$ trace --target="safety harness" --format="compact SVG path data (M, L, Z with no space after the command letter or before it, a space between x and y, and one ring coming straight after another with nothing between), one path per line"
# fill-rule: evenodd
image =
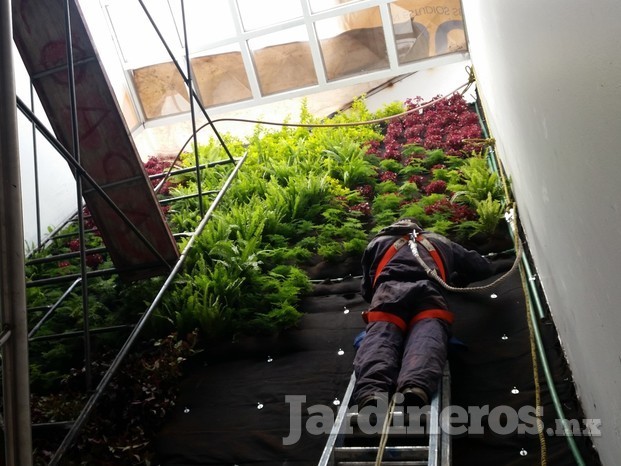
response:
M388 249L382 257L376 269L372 287L374 287L379 276L385 267L399 250L411 241L421 244L430 254L436 266L438 272L442 280L446 280L445 268L439 253L432 243L420 233L412 233L398 238ZM366 323L377 321L387 321L396 325L404 332L422 319L431 318L437 318L452 324L454 317L453 313L447 310L441 309L428 309L418 313L412 318L408 324L395 314L376 310L370 310L363 313L363 318Z

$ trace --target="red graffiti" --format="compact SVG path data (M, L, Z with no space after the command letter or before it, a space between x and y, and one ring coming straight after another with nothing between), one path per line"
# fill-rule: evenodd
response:
M67 52L66 41L62 39L60 40L54 40L49 42L42 47L40 55L40 64L44 70L52 70L58 67L58 71L52 75L53 79L59 84L67 86L69 81L67 66L68 61ZM73 44L73 50L74 60L79 60L87 57L84 49L76 44L76 38L72 36ZM84 66L74 67L74 79L76 83L81 82L86 74Z

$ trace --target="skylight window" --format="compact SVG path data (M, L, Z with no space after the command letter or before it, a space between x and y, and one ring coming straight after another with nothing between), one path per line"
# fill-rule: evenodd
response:
M189 117L190 104L187 75L201 104L212 112L223 112L394 77L427 68L466 59L466 45L459 0L446 0L443 8L429 7L427 2L419 0L153 0L101 0L101 9L97 12L93 1L81 0L82 10L90 10L91 21L101 22L102 10L109 28L108 34L98 33L98 47L110 46L110 37L118 53L119 62L125 73L124 85L120 86L118 78L111 78L116 91L121 87L125 89L118 101L132 101L139 121L153 125L164 124L172 117L177 119Z

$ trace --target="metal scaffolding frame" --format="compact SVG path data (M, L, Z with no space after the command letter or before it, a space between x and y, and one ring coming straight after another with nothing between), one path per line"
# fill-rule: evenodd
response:
M73 152L68 151L36 116L33 111L34 92L31 87L30 108L16 96L12 50L12 26L11 5L9 1L0 2L0 132L0 165L2 181L0 189L0 282L2 330L0 336L2 351L5 463L10 466L27 466L32 464L32 438L31 433L28 342L69 338L82 338L84 342L85 384L90 395L78 417L70 421L63 421L53 424L69 429L50 461L49 465L57 465L71 446L111 380L138 339L147 322L181 269L198 235L202 232L245 161L246 155L236 159L232 155L194 92L189 70L186 75L171 53L171 57L189 89L189 93L211 126L227 155L227 159L200 166L196 138L196 119L191 113L196 167L164 173L150 178L162 179L155 189L156 193L168 177L181 173L196 172L198 190L197 194L162 200L160 205L198 196L202 219L149 306L134 325L120 325L92 329L89 321L88 284L92 277L117 275L116 268L88 271L86 261L87 254L105 252L105 248L86 249L84 238L87 232L82 197L84 183L104 200L150 250L166 265L165 260L124 214L104 190L83 167L80 160L75 85L73 81L73 59L70 8L70 0L65 0L66 37L73 143ZM43 248L47 242L65 236L62 232L71 221L77 225L80 248L78 252L27 261L24 250L23 218L19 167L20 163L17 122L17 109L31 122L35 164L35 206L37 227L40 232L40 204L38 182L36 137L41 134L70 166L76 180L77 207L75 216L58 227L45 239L37 235L37 248ZM90 335L129 329L130 333L96 386L92 388ZM69 295L78 289L82 294L83 330L50 335L36 336L39 329L51 318ZM80 258L80 273L26 282L25 265L76 258ZM58 285L69 284L58 300L50 305L28 310L26 300L26 287ZM234 166L218 191L201 192L202 171L222 164ZM43 315L29 332L27 317L28 311L43 311ZM205 196L214 196L207 209L203 204ZM139 0L147 16L151 16L143 2ZM151 22L162 40L156 24Z

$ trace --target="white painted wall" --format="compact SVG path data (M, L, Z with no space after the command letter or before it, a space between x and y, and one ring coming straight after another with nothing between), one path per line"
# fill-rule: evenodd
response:
M369 109L373 111L378 110L388 103L396 101L403 102L408 98L422 97L425 102L433 99L440 95L449 95L468 82L471 63L470 59L459 62L420 71L392 85L373 95L367 95L366 102ZM472 102L476 99L475 87L471 86L464 95L465 101ZM460 92L464 91L463 87Z
M49 228L55 228L77 210L75 180L70 171L68 165L39 134L36 140L37 160L39 187L38 197L35 188L35 164L32 125L18 110L18 135L20 155L20 171L21 177L24 235L25 246L28 253L37 242L38 237L45 238ZM29 78L18 52L14 47L14 59L16 86L16 93L23 102L29 105L31 100L30 93ZM35 95L35 111L38 118L47 124L47 119L39 101ZM37 232L37 197L39 201L39 236Z
M521 218L548 301L572 369L587 417L601 419L601 437L593 438L604 465L618 465L621 454L621 289L619 285L621 225L621 52L618 37L621 3L617 0L526 0L511 2L492 0L463 0L471 56L492 134L497 140L497 150L511 176Z

